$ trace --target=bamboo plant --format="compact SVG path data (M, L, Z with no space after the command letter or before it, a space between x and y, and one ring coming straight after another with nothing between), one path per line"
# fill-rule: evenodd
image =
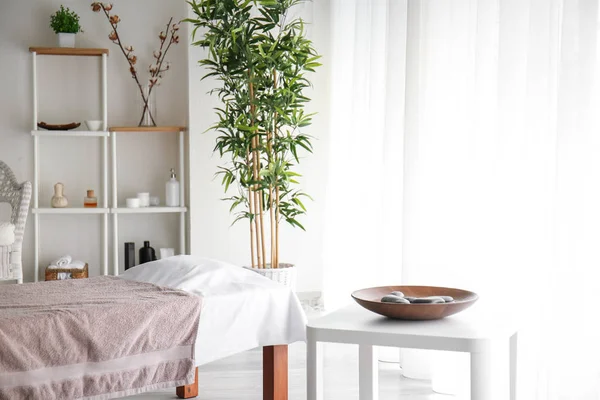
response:
M306 0L193 0L188 2L196 17L186 20L194 25L193 44L207 49L207 57L198 62L208 71L204 77L214 77L220 84L209 93L218 95L222 105L215 110L219 121L210 128L218 133L214 150L228 161L217 172L221 177L225 192L236 191L226 199L232 202L230 210L235 216L233 223L248 219L252 268L277 268L280 264L279 253L280 223L284 221L305 230L297 218L307 211L302 198L311 198L300 189L297 178L301 175L295 171L303 151L312 152L311 137L301 131L311 123L312 114L304 113L305 105L310 100L303 92L312 85L305 75L320 66L318 55L311 41L306 38L304 21L300 18L288 18L289 9Z

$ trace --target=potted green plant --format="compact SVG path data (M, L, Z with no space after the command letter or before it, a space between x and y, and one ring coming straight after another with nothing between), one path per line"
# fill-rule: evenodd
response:
M75 47L75 35L82 30L79 21L79 16L73 11L61 5L59 10L55 14L51 15L50 26L58 36L58 47Z
M306 75L320 65L318 55L311 41L306 38L303 19L289 17L288 10L306 0L234 0L228 1L192 0L188 2L196 16L186 21L193 24L194 45L208 49L208 57L198 62L208 71L205 77L214 76L221 84L210 93L216 93L223 105L215 110L219 121L211 128L218 133L214 150L229 161L218 169L225 192L236 191L226 199L232 202L230 210L235 214L234 223L246 219L249 223L249 238L252 269L275 280L293 286L296 272L292 265L280 262L280 223L285 222L305 230L298 218L307 211L302 200L310 197L300 189L297 179L300 175L295 171L303 151L312 152L311 138L303 132L303 128L311 124L312 115L304 112L308 99L303 91L312 85ZM203 33L196 42L198 29Z

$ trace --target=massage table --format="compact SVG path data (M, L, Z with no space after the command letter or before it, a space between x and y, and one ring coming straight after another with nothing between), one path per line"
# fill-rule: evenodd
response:
M193 318L187 325L197 328L187 335L187 341L188 355L185 379L166 381L155 387L137 386L130 391L124 389L117 393L109 384L107 393L100 396L68 396L63 398L109 399L169 387L168 382L175 382L177 397L182 398L191 398L198 395L198 366L258 347L263 347L263 399L268 400L285 400L288 395L287 380L288 374L287 345L299 341L305 341L306 319L297 297L287 288L269 280L249 270L218 261L192 256L177 256L141 265L129 270L118 277L93 278L88 281L97 285L105 281L112 284L142 285L160 291L164 288L164 293L180 296L190 300L198 299L201 304L195 306L201 310L199 321L198 312L186 311L186 315L176 315L171 319ZM81 378L72 378L81 388L88 379L97 380L96 376L78 372ZM52 282L36 284L27 284L29 292L38 285L52 285ZM126 368L108 372L117 374L128 373L129 363ZM136 307L148 308L144 295ZM3 393L2 380L2 373L0 369L0 399ZM149 333L156 326L164 325L148 324ZM129 385L128 381L121 379L120 386ZM163 302L155 302L153 306L163 307ZM51 372L54 367L43 366ZM147 368L159 368L155 364ZM70 393L86 393L79 390Z
M263 347L263 400L284 400L288 398L288 344L300 341L306 341L306 318L297 296L289 289L247 269L207 258L183 255L172 257L139 266L122 273L120 277L183 290L203 297L203 306L195 349L195 359L197 367L248 350ZM176 393L179 398L192 398L198 395L197 368L195 382L189 385L177 387Z

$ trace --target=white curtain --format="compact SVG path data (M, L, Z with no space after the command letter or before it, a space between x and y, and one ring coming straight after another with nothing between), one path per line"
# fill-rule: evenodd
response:
M327 308L334 308L351 300L349 295L353 290L400 281L401 272L402 222L403 138L404 108L406 24L397 22L406 20L406 1L331 0L330 5L330 45L324 60L330 72L329 80L330 110L328 169L329 173L325 210L326 219L324 265L324 299Z
M600 369L598 365L600 326L593 307L600 283L600 176L597 71L598 1L550 0L468 0L436 1L422 0L409 3L407 92L405 216L403 273L407 282L423 282L473 288L487 298L500 299L529 317L522 333L520 396L525 399L600 399Z
M520 342L519 399L600 399L600 320L596 308L600 301L600 123L598 119L598 0L408 0L408 4L394 0L331 1L331 99L330 186L328 192L324 298L334 305L354 288L397 281L401 272L403 282L468 288L527 315Z

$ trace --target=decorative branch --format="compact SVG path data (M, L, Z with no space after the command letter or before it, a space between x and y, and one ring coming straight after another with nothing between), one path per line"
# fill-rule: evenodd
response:
M138 87L144 104L141 118L138 125L141 126L143 122L146 112L150 118L152 125L156 126L156 122L148 105L151 93L154 87L160 85L160 81L164 72L170 69L170 63L166 61L165 68L162 67L171 44L179 44L179 39L178 31L179 29L179 24L172 23L172 16L167 24L166 35L162 30L159 35L160 43L160 49L154 52L154 57L158 62L149 66L150 77L148 80L148 93L144 93L144 90L138 76L138 72L135 66L137 62L137 56L135 55L133 46L124 46L118 31L118 25L121 20L118 15L109 13L113 7L112 3L92 2L91 7L94 12L98 12L102 11L111 25L112 31L108 36L111 41L119 46L129 65L130 72ZM163 53L163 48L166 41L168 41L167 46Z

